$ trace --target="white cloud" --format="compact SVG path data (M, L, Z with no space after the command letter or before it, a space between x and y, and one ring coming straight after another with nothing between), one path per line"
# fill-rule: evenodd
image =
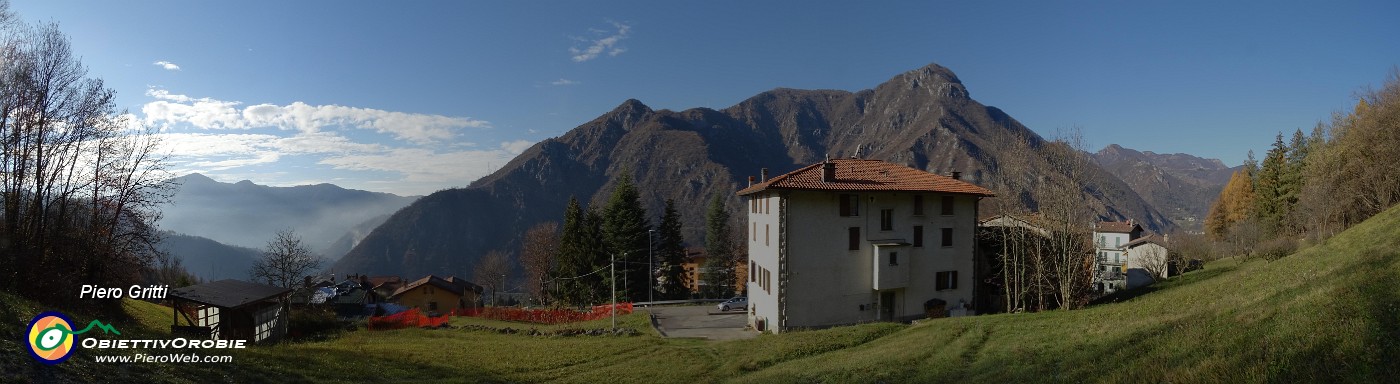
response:
M336 156L323 159L319 163L339 169L363 171L388 171L402 174L406 182L441 182L451 180L471 181L480 178L501 167L535 143L529 141L519 140L501 143L497 149L487 150L469 150L444 152L434 151L423 148L398 148L378 153Z
M156 100L141 107L147 124L163 124L186 123L201 129L245 129L273 127L286 130L294 129L306 133L314 133L328 127L351 127L371 130L392 135L398 139L418 143L424 143L452 139L457 129L491 127L489 122L472 118L398 112L336 105L310 105L298 101L284 106L271 104L257 104L240 109L241 102L199 98L170 93L166 90L151 88L145 93Z
M616 28L615 32L604 37L594 39L582 38L573 38L577 41L588 43L586 47L580 48L576 46L570 48L571 58L574 62L583 62L591 60L606 52L611 56L616 56L626 51L626 48L618 45L620 41L629 37L630 31L630 26L624 23L610 22ZM596 35L605 35L607 32L591 28L589 29Z
M561 86L577 85L581 82L567 79L561 78L551 82L550 85Z
M179 71L182 69L178 65L169 61L157 61L151 64L161 67L166 70L173 71Z

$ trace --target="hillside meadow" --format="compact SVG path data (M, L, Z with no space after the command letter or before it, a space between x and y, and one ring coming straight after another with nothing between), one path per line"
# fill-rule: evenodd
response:
M22 350L20 331L41 306L7 293L1 295L3 381L282 382L406 381L411 382L843 382L1052 381L1063 382L1384 382L1400 375L1400 315L1400 210L1391 209L1333 238L1276 261L1226 259L1113 302L1073 311L995 315L926 321L915 325L871 324L761 336L755 339L720 342L662 339L649 327L645 312L619 317L620 325L641 331L633 336L539 336L483 330L493 328L607 328L608 319L559 327L455 318L453 325L479 325L468 329L409 329L383 332L353 331L323 341L286 343L234 352L233 364L97 364L91 351L80 349L74 357L54 368L37 364ZM168 329L170 310L148 303L129 300L124 307L130 318L114 322L126 335L159 337Z

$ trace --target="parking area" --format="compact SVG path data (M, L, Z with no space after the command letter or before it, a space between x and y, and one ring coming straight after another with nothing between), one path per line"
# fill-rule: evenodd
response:
M732 340L756 337L758 332L745 329L747 320L745 311L739 310L724 312L718 311L714 304L709 305L658 307L651 307L647 309L654 317L657 328L663 337L674 338L699 338L711 340Z

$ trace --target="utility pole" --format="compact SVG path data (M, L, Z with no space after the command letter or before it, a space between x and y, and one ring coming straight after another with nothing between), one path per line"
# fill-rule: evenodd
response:
M612 288L612 304L610 309L612 320L612 329L615 333L617 328L616 325L616 305L617 299L615 279L615 254L610 254L610 269Z
M654 302L654 291L655 293L654 284L656 279L654 265L654 249L652 241L655 230L648 230L649 256L648 271L648 302Z

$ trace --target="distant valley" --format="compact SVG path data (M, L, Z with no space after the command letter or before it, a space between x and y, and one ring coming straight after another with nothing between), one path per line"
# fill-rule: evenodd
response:
M222 269L239 267L236 276L245 277L247 270L241 259L246 250L261 250L278 230L293 229L310 249L332 262L341 257L391 214L418 198L390 194L348 189L330 184L277 187L259 185L247 180L236 183L219 182L200 174L191 174L176 178L179 187L168 206L163 207L164 218L160 221L160 228L171 233L163 245L167 251L183 258L188 270L199 276L211 275L229 277Z

